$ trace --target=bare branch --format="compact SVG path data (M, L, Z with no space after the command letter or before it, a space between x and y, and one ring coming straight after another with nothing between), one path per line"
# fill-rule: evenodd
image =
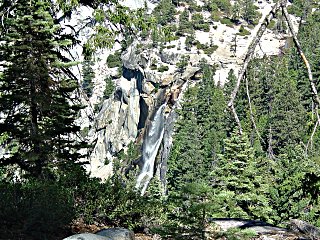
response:
M280 9L281 5L280 1L273 6L271 10L266 16L263 20L258 30L249 47L248 48L247 53L245 57L243 65L239 73L236 84L233 91L232 91L229 102L228 101L228 106L232 112L240 130L242 129L241 126L240 122L234 107L234 103L235 99L240 87L241 82L247 69L249 63L253 56L255 49L261 38L266 28L274 17L278 10Z
M306 154L307 154L310 144L312 147L313 138L318 126L320 125L320 119L318 111L319 107L320 101L315 82L313 79L313 77L310 65L302 49L295 32L293 26L292 22L286 8L286 2L282 0L281 6L283 14L284 15L295 44L295 46L299 53L306 67L308 73L308 77L312 92L313 97L312 99L314 103L315 113L317 117L317 121L316 122L312 133L308 142L306 146Z

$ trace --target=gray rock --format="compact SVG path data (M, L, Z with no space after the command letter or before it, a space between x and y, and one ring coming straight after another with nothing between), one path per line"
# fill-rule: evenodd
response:
M153 109L154 101L152 97L147 95L148 94L143 94L140 99L140 116L139 120L138 129L141 129L145 127L146 120L148 119L149 115L149 114L152 110Z
M160 54L161 61L168 64L174 65L178 62L180 58L180 54L168 51L162 51Z
M133 240L135 239L133 231L123 228L112 228L108 229L103 229L95 233L98 235L110 238L113 240Z
M139 63L139 58L136 53L136 44L131 44L133 45L129 46L127 50L123 53L121 57L124 67L130 69L134 70L138 69Z
M151 82L145 82L143 85L142 89L144 93L149 94L153 93L152 92L155 88Z
M80 234L72 235L72 236L62 239L64 240L113 240L110 238L105 236L89 233L82 233Z
M169 75L164 75L161 79L161 86L167 86L171 84L174 80L174 76L171 74Z
M291 219L290 222L290 227L293 231L300 232L306 235L311 239L320 239L320 229L304 221L297 219Z
M197 72L201 69L198 67L191 67L189 65L183 73L181 77L182 79L187 80L188 80L194 76L196 72Z

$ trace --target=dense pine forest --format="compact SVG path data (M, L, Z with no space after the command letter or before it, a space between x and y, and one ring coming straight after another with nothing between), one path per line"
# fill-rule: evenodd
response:
M0 239L61 239L80 232L93 232L101 228L122 227L151 238L156 235L159 239L263 239L253 230L234 228L224 231L215 225L217 219L236 219L255 220L271 226L287 229L292 219L298 219L316 229L320 226L320 125L318 91L320 87L320 2L307 0L274 1L275 9L270 11L271 21L261 21L262 13L258 11L258 0L214 0L194 1L160 0L155 5L153 11L149 11L146 1L143 8L131 9L116 1L88 0L0 0ZM138 130L132 134L134 139L127 147L113 153L112 174L102 180L91 175L86 165L94 148L92 142L87 141L91 128L81 126L81 119L90 99L95 95L95 64L99 51L107 49L111 50L104 64L108 68L117 70L115 74L103 77L102 97L92 106L93 118L101 119L102 113L114 99L121 99L121 104L134 98L134 91L125 97L117 87L117 80L128 74L122 57L135 41L139 42L135 55L145 49L162 51L174 48L186 52L174 64L174 76L184 76L191 64L196 73L179 88L180 97L168 94L162 82L149 83L150 93L161 96L162 100L156 103L152 114L142 121L140 115ZM234 56L239 50L238 38L247 38L261 24L238 70L231 69L225 82L213 81L219 68L204 58L194 64L189 55L201 54L214 56L218 46L214 44L215 36L210 36L211 42L204 44L195 38L199 31L206 33L217 27L218 23L239 30L234 36L230 51ZM142 191L137 179L142 168L140 159L145 159L146 135L154 136L152 123L168 117L169 107L174 118L171 136L166 127L159 136L170 136L172 140L166 161L160 170L152 165L150 183L144 178L146 189ZM290 36L276 54L255 57L254 42L262 28ZM91 29L83 40L70 23L81 6L91 10L91 17L77 23L80 29ZM153 59L148 67L159 74L170 72L172 65L160 63ZM164 158L167 140L163 140L157 147L153 161L159 163ZM288 14L297 19L299 32L295 37L287 18ZM320 230L315 235L304 232L292 239L320 239ZM76 59L73 53L80 47L82 56ZM140 87L136 76L138 95L147 87ZM116 119L111 115L105 120L109 125ZM184 43L176 46L171 43L182 39Z

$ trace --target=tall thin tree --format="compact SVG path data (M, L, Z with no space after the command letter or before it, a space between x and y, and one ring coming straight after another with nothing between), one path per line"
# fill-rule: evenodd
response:
M68 38L62 34L59 25L54 24L54 20L50 13L50 1L42 0L17 0L8 13L3 22L3 33L0 37L0 67L3 71L0 81L0 136L6 134L7 138L1 145L7 149L7 154L0 159L0 165L16 164L33 176L39 178L46 177L44 170L74 162L79 156L78 150L81 148L81 144L74 141L74 134L80 129L74 122L80 106L72 103L72 95L78 84L66 74L68 67L71 63L61 54L61 48L70 46L71 42Z

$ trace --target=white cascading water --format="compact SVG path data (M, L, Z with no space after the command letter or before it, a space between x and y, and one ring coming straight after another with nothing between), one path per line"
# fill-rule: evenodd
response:
M143 144L142 151L142 156L143 166L141 171L137 178L136 188L141 190L141 195L144 195L150 181L153 176L155 160L161 143L163 138L164 132L164 114L163 112L167 104L163 104L156 112L152 121L147 130Z

